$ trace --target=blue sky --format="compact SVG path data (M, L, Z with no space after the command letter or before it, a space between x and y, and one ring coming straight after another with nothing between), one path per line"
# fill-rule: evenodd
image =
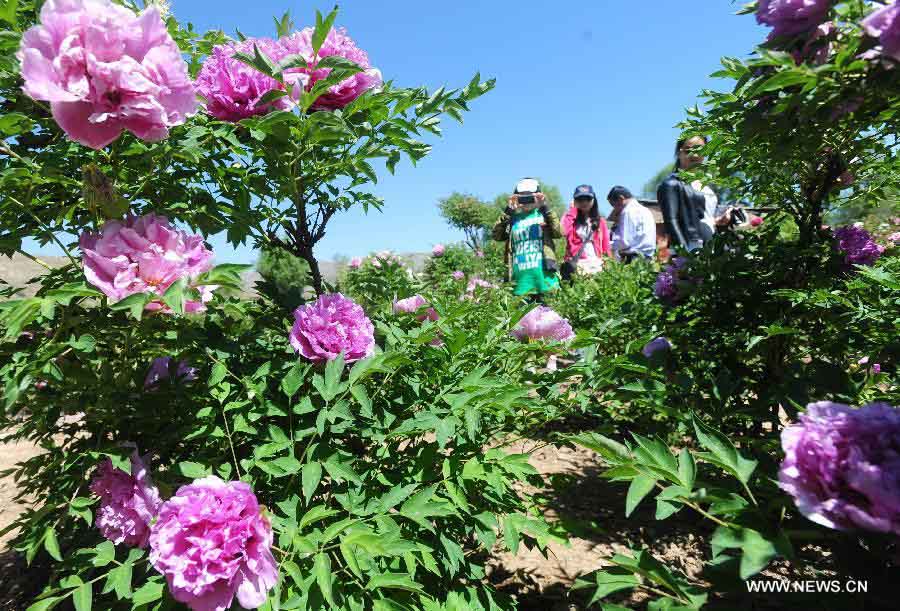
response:
M343 0L338 21L368 54L373 64L398 85L464 86L475 72L498 79L496 89L473 103L462 127L448 117L442 138L433 139L433 152L414 168L405 160L392 177L385 170L374 190L387 201L383 213L348 212L334 218L316 253L319 258L364 255L374 250L424 251L435 243L459 240L462 234L447 227L437 213L436 200L457 189L485 198L510 190L520 176L538 176L559 186L566 196L581 182L590 182L601 195L616 183L636 190L671 158L677 131L674 127L703 88L728 86L726 82L708 78L722 55L744 56L767 34L751 16L735 16L738 5L726 0L651 0L593 0L545 2L530 0L427 2L407 0ZM233 35L236 27L248 35L275 35L272 17L290 9L298 28L314 22L315 8L327 12L334 2L268 0L172 0L177 18L193 22L198 29L220 28ZM219 235L211 239L218 261L253 262L257 254L248 248L234 250Z

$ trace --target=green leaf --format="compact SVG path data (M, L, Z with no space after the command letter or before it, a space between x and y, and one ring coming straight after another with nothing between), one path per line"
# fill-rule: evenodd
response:
M438 485L432 485L422 490L411 497L402 505L399 513L430 531L434 533L434 529L428 518L452 515L457 513L449 504L443 501L431 502Z
M290 560L282 562L281 567L291 578L296 586L300 586L305 580L300 568L296 563Z
M222 362L216 362L212 369L208 382L208 387L215 387L224 380L227 374L227 368Z
M131 585L133 569L133 564L127 563L114 568L108 575L107 582L107 588L115 590L117 596L120 600L130 598L132 590ZM105 587L104 591L108 591Z
M180 315L184 313L184 309L185 295L187 287L185 279L181 279L171 284L162 297L163 302L170 307L175 314Z
M76 611L90 611L92 604L92 583L85 583L72 592L72 598Z
M331 477L338 481L349 481L362 486L363 482L359 475L353 470L349 463L341 463L334 455L324 463L325 469Z
M740 455L730 440L717 430L707 425L697 418L693 417L694 426L698 439L703 447L710 451L711 455L700 455L705 459L716 464L729 471L743 483L747 484L757 464L755 460L747 459Z
M301 518L299 522L299 529L302 530L309 525L337 514L337 510L330 509L323 505L317 505L305 513Z
M323 19L321 14L317 9L316 14L316 25L312 36L311 43L314 56L317 56L320 49L332 27L338 12L338 7L336 4L331 12Z
M332 607L337 606L334 597L332 587L332 582L333 576L331 568L331 558L325 553L318 553L315 557L313 565L313 570L317 584L325 599Z
M372 576L366 586L366 590L385 589L398 589L421 594L426 594L422 586L415 582L409 574L393 573L386 573Z
M678 456L678 470L682 485L689 491L693 489L696 477L696 465L692 453L686 448L682 448Z
M418 485L414 483L403 486L396 486L392 488L378 500L381 506L381 511L386 512L410 496Z
M12 25L14 29L17 29L17 16L18 0L5 0L0 7L0 18Z
M66 597L50 597L38 601L30 605L25 611L47 611L55 606Z
M62 561L58 540L53 526L49 526L45 531L43 539L44 548L45 548L49 555L59 562Z
M321 480L322 472L322 465L317 460L303 465L301 475L303 496L308 504Z
M630 516L633 511L643 498L653 490L657 480L643 475L637 475L632 481L629 487L626 497L625 513L626 517Z
M147 604L160 599L162 597L163 587L162 583L150 581L146 583L133 594L132 601L132 605L136 607Z
M736 548L741 549L741 555L739 572L741 580L746 580L766 568L774 558L783 553L781 549L787 551L789 544L786 540L781 540L781 535L769 540L762 532L747 528L735 528L719 526L710 541L714 555L718 555L723 549Z
M146 306L151 300L151 295L147 293L136 293L109 305L110 310L118 311L119 310L128 310L135 319L140 320Z
M605 461L612 465L616 465L631 461L631 454L627 446L613 440L597 433L590 432L566 436L565 440L576 444L598 453Z
M199 479L212 474L211 469L207 466L199 463L188 461L183 461L178 464L179 472L185 477L192 479Z
M292 398L298 391L310 369L310 365L297 361L291 368L282 380L281 385L281 389L288 398Z

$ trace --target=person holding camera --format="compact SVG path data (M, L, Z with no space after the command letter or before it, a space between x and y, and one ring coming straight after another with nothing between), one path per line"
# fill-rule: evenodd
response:
M629 263L638 258L651 259L656 251L656 223L651 211L636 200L630 190L622 186L614 186L608 194L607 200L613 208L613 214L617 220L613 234L612 245L613 250L621 261Z
M561 237L558 216L547 206L545 197L537 180L533 178L524 178L517 183L513 193L508 200L508 205L493 227L492 236L494 240L506 242L505 251L507 266L507 281L513 281L515 295L532 295L536 301L541 301L543 294L559 286L558 269L554 249L554 238Z
M569 280L575 273L592 274L602 270L602 257L611 255L609 232L605 219L600 215L595 193L591 185L584 184L576 187L571 205L561 222L562 233L566 240L566 257L561 269L563 279Z

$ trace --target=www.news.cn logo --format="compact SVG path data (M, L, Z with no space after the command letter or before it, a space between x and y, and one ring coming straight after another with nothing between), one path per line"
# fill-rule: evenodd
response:
M845 581L835 580L747 580L746 584L748 592L753 593L817 593L828 594L851 593L868 593L868 582L863 580L849 580Z

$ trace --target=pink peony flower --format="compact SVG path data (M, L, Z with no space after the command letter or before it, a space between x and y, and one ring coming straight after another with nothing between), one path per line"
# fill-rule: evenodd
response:
M47 0L41 8L40 22L24 33L17 56L20 61L25 93L34 99L50 102L53 118L71 139L98 150L113 141L126 129L142 140L155 141L166 138L170 127L183 123L197 108L196 94L185 62L177 45L168 32L156 8L151 6L139 15L109 0Z
M169 380L173 379L172 372L174 360L170 355L163 357L158 357L153 360L145 378L144 386L144 390L156 390L164 380ZM180 360L175 367L174 379L181 383L197 380L197 369L189 366L186 360Z
M474 276L469 280L466 291L472 293L478 288L489 289L493 289L498 288L496 285L477 276Z
M49 386L49 384L47 380L39 379L41 380L37 380L34 384L34 388L39 391L43 391L47 389Z
M875 363L872 367L872 372L875 374L880 374L881 372L881 366L879 363Z
M454 280L461 280L465 278L465 274L461 270L457 270L451 273L451 275Z
M445 251L445 246L442 244L438 244L433 247L432 251L432 255L435 257L442 257Z
M887 239L891 242L895 243L896 244L900 243L900 232L895 232L891 234L890 234Z
M315 302L297 308L294 312L295 322L290 334L290 343L302 356L313 362L319 363L332 360L342 353L346 362L352 362L372 355L375 347L373 325L361 306L339 293L320 296Z
M756 18L758 23L773 27L770 38L796 35L809 32L825 20L832 0L760 0L758 5Z
M131 456L131 474L127 473L113 466L110 459L101 462L94 474L89 489L102 500L96 514L95 524L105 538L116 544L123 543L128 546L146 548L150 535L150 523L157 514L162 503L157 489L151 480L145 463L135 450Z
M263 105L259 105L260 99L270 91L284 89L280 83L234 57L235 53L245 53L253 56L255 47L274 62L280 61L288 54L277 41L266 38L249 38L241 42L215 46L205 61L197 77L197 91L207 100L206 109L209 114L221 120L235 122L254 115L265 114L275 109L285 110L292 107L293 101L288 95ZM286 79L303 86L307 84L309 77L295 69L286 72Z
M780 487L793 497L799 511L813 522L838 530L860 529L886 533L900 534L900 410L883 403L874 403L858 409L826 401L810 404L798 423L784 429L781 438L785 455L779 474Z
M575 335L569 322L549 307L539 306L532 310L521 319L511 334L518 339L523 340L527 339L536 340L548 340L564 342L573 339Z
M376 257L372 257L370 260L372 266L376 268L380 268L381 266L381 261Z
M161 296L173 283L182 278L192 279L211 268L213 254L204 244L201 236L189 234L174 227L166 217L150 214L139 217L130 216L124 221L108 221L99 233L85 232L79 241L83 256L83 263L86 279L113 300L120 300L135 293L147 293ZM205 303L211 301L213 286L199 286L201 300L185 302L185 312L197 312L205 310ZM171 311L159 300L153 300L147 306L148 310Z
M318 59L333 56L339 56L354 62L364 70L332 86L313 103L311 108L315 110L323 109L330 110L342 108L357 98L366 91L381 86L383 77L378 69L370 67L368 55L362 50L358 48L343 28L338 29L332 28L318 53ZM310 68L301 70L309 76L305 89L310 90L317 82L326 78L331 72L330 68L316 69L317 61L313 61L313 57L311 41L314 29L310 27L278 40L286 55L302 55L310 64Z
M485 254L482 250L476 250L475 252L475 256L478 258L482 258L486 255Z
M395 301L393 305L393 311L395 314L400 313L415 313L421 308L427 305L429 303L420 295L415 295L411 297Z
M882 54L891 57L895 60L900 61L900 2L894 2L876 10L861 21L861 25L870 36L879 38Z
M278 568L270 549L274 541L271 526L249 485L239 481L225 482L214 476L208 476L181 487L173 497L163 503L150 533L150 562L166 579L173 597L195 611L224 611L230 608L235 595L243 609L253 609L262 606L278 579Z
M757 227L763 224L764 220L763 218L758 216L754 216L750 221L750 225L753 227Z
M867 365L869 362L869 356L865 356L860 358L857 362L860 365Z
M895 225L900 225L900 217L893 217L891 220L891 222Z
M357 269L361 266L363 261L362 258L358 257L353 257L349 263L349 267L352 269Z

